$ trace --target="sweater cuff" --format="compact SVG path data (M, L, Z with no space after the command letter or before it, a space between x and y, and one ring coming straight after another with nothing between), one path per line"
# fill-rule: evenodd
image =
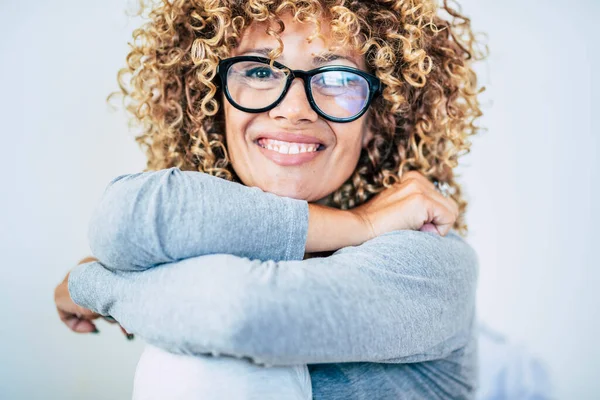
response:
M94 261L81 264L73 268L69 274L68 281L68 292L73 302L79 306L93 311L102 315L111 315L107 307L102 307L101 304L110 304L105 298L101 302L99 294L101 294L105 297L112 292L111 288L102 288L96 287L98 282L103 282L103 277L99 275L110 273L100 263Z
M288 201L288 207L287 220L288 232L285 260L303 260L305 253L305 248L307 239L309 214L308 202L304 200L300 200L289 198Z

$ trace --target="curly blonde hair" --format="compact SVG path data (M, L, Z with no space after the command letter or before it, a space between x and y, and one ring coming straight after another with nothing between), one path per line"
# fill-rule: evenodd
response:
M280 15L289 11L296 21L313 23L315 27L311 40L320 36L321 21L329 21L334 39L364 55L369 70L384 83L383 94L371 106L368 119L375 136L362 151L353 175L325 200L330 206L347 209L360 205L376 194L397 182L405 171L416 170L433 180L447 183L456 190L452 197L459 203L460 215L453 228L463 235L467 232L464 216L467 204L453 170L458 164L458 158L470 151L469 137L481 130L473 123L481 114L477 97L485 88L477 89L477 79L471 62L485 58L468 20L458 6L450 7L446 0L440 8L434 0L380 0L376 1L336 0L161 0L148 4L140 0L140 12L149 20L140 29L135 29L126 67L119 71L118 78L125 106L143 129L136 140L147 153L147 171L174 167L203 172L225 179L240 182L228 159L222 108L219 103L219 91L215 81L218 60L227 57L238 42L244 29L254 22L267 22L267 34L277 39L280 47L270 53L271 60L282 54L283 44L279 36L284 28ZM447 19L439 15L446 10Z

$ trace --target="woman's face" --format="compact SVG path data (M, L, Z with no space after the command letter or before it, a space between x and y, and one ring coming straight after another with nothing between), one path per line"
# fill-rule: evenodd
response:
M280 195L314 202L322 199L336 190L351 176L356 167L362 147L366 146L372 135L367 125L368 112L355 121L347 123L335 123L321 118L311 107L305 94L303 81L297 77L293 82L283 100L272 110L256 114L243 112L235 108L223 97L227 144L230 160L236 173L245 185L258 187L265 191ZM325 62L317 55L327 51L331 43L326 23L322 25L322 33L327 42L315 38L310 44L306 39L313 33L314 25L294 22L290 16L282 17L286 30L280 35L284 46L283 54L276 60L292 69L308 70L324 65L343 65L366 70L364 57L341 49L334 51L337 59ZM265 25L255 24L246 29L237 47L230 56L253 55L265 57L265 49L279 48L278 41L265 33ZM306 143L321 143L321 150L311 152L316 145L307 147ZM286 148L307 152L295 154L284 154ZM279 137L279 141L275 142L263 139L270 137ZM274 145L281 147L277 152Z

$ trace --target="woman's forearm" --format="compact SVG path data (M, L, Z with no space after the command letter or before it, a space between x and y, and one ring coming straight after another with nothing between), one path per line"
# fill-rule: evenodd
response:
M77 266L69 275L69 291L76 304L102 314L113 316L129 331L158 346L177 353L192 354L214 353L253 358L254 362L276 365L357 361L380 362L414 362L443 358L469 341L473 315L477 274L477 258L471 247L455 234L444 236L406 230L382 235L359 246L345 248L328 257L298 261L264 262L222 254L197 257L144 271L110 271L97 261Z
M360 245L369 239L363 220L352 212L333 208L317 204L309 204L308 230L306 242L306 252L319 252L337 250L344 247Z
M306 201L283 197L201 173L170 168L165 170L118 176L109 184L90 221L88 235L93 254L108 268L116 270L142 270L162 264L209 254L230 254L241 257L264 260L301 260L306 252L328 251L363 243L367 238L360 220L350 212L307 203Z

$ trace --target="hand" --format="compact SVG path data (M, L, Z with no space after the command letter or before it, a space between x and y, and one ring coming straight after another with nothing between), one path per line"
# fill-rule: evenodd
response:
M72 300L68 291L68 280L69 274L67 274L63 281L56 287L54 295L55 302L59 316L62 322L73 331L79 333L97 333L98 331L95 325L92 321L100 317L100 315L92 311L76 305Z
M409 171L403 175L401 181L379 193L366 203L351 210L349 210L362 219L366 228L370 233L370 239L393 230L418 230L437 233L444 236L450 231L459 214L458 204L451 198L447 198L437 191L433 183L420 173L416 171Z
M57 311L61 320L68 328L77 333L99 333L98 329L92 321L101 317L112 324L118 322L110 317L104 317L92 311L79 306L73 302L68 291L68 282L69 272L64 279L55 289L54 297ZM80 264L98 260L92 257L86 257L77 264ZM129 334L122 326L121 330L129 340L133 339L133 334Z

